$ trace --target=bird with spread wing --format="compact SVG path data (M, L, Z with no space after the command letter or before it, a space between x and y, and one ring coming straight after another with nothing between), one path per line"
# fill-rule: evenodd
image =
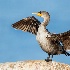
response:
M48 55L47 59L44 60L48 61L51 61L52 59L51 60L50 55L51 55L53 59L53 55L65 54L66 56L70 56L70 54L66 51L69 50L70 50L70 30L66 32L57 34L51 33L47 30L49 29L46 29L46 27L48 24L50 20L50 16L48 12L44 11L39 11L41 12L33 13L31 14L36 14L36 15L41 17L45 20L42 22L41 22L33 16L25 18L13 24L12 23L12 27L23 31L32 33L32 34L36 35L36 39L38 42L43 51L46 51L44 52L48 53Z

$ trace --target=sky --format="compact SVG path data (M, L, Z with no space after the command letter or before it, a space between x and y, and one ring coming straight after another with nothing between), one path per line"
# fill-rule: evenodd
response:
M70 0L0 0L0 63L7 62L25 61L26 60L43 60L47 58L48 56L46 52L45 54L44 50L43 52L39 45L37 41L36 40L35 35L33 35L27 32L21 32L23 31L13 29L11 25L16 22L24 18L29 16L34 16L41 21L42 21L44 20L40 17L33 15L32 14L32 12L38 12L42 10L43 12L43 10L49 12L50 16L50 21L48 26L47 27L48 30L53 33L59 33L64 32L70 30ZM70 57L68 57L64 55L54 55L53 60L54 61L70 64Z

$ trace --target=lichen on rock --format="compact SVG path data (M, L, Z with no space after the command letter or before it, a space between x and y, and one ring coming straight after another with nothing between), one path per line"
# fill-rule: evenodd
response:
M70 70L70 65L66 64L53 61L45 62L47 61L41 60L31 60L27 61L24 61L14 62L0 63L0 70Z

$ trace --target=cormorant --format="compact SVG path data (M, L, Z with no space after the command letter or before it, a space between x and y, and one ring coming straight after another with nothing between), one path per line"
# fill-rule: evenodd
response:
M49 57L46 57L48 58L44 60L48 61L52 60L50 57L51 54L53 58L53 55L64 54L67 56L70 56L70 54L66 51L69 50L70 50L70 30L66 32L57 34L51 33L47 30L49 29L46 29L46 27L48 24L50 20L50 16L48 12L44 11L39 11L41 12L33 13L31 14L36 14L38 16L42 17L44 20L42 23L37 19L33 16L25 18L13 24L12 23L12 27L26 32L27 30L27 32L31 32L31 33L36 35L36 39L40 45L40 46L44 52L45 50L46 54L47 52Z

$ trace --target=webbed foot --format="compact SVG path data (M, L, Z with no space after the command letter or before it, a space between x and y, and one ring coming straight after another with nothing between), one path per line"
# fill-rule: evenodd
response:
M52 59L45 59L46 62L52 61Z

